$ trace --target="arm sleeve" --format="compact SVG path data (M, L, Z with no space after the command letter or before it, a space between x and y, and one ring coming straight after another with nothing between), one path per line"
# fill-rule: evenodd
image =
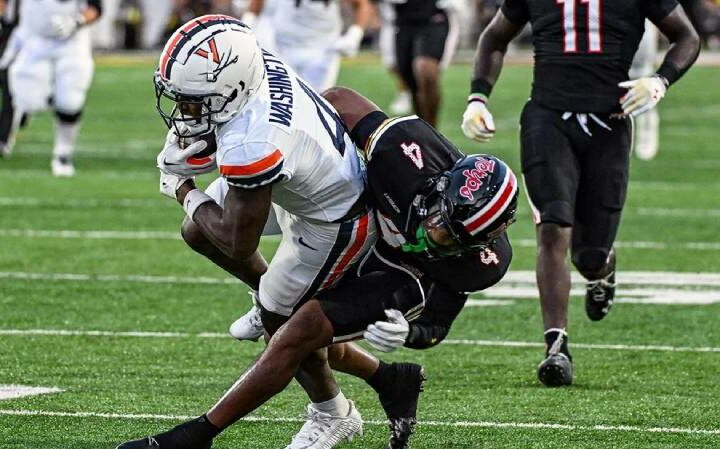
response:
M508 20L518 25L523 25L530 20L530 14L527 2L526 0L504 0L501 9L502 12Z
M367 142L375 130L378 129L383 122L388 119L387 115L381 111L373 111L361 119L350 132L351 138L359 150L364 149Z
M254 144L250 143L223 152L219 165L220 174L227 180L228 184L242 188L250 189L274 183L283 179L285 175L283 171L284 157L280 150L265 143Z
M675 0L647 0L642 3L643 7L643 13L647 18L653 22L658 22L666 17L680 4Z
M461 311L468 297L466 293L454 292L440 284L435 283L431 289L423 311L419 317L410 323L410 330L405 343L406 347L414 349L424 349L432 347L443 341L447 335L453 322Z

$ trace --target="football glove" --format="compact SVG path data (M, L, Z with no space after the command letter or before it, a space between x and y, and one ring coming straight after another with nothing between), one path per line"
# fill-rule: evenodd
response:
M619 87L629 89L627 93L619 99L623 112L623 116L631 116L635 117L646 112L655 107L664 96L667 90L667 85L665 80L659 76L653 76L640 78L635 80L625 81L618 84Z
M468 104L463 116L461 128L466 137L483 143L489 142L493 138L495 130L494 120L486 105L486 100L474 94L470 96Z
M383 352L391 352L404 345L409 332L409 324L401 312L394 309L389 309L384 311L387 317L387 321L379 321L369 325L364 333L364 337L371 346L376 349Z
M51 16L50 27L50 32L53 37L60 40L65 40L71 37L84 23L84 17L80 16L58 15Z
M449 12L460 13L464 12L466 8L464 0L437 0L436 4L436 8L444 10Z
M351 25L342 36L340 36L333 46L335 50L344 55L349 56L357 56L364 33L363 28L357 25Z
M159 191L164 195L172 199L177 199L176 193L180 186L188 180L194 178L187 176L180 176L170 173L164 171L160 168L160 174Z
M216 153L202 157L196 157L197 154L205 150L209 144L205 141L200 139L181 149L179 138L172 129L168 131L165 146L162 151L158 154L157 161L157 165L160 170L164 172L187 177L208 173L216 169Z

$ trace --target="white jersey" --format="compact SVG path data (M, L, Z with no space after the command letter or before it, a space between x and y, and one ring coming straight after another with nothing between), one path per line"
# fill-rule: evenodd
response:
M266 75L260 88L233 119L219 127L216 132L218 146L217 161L220 172L230 185L245 188L252 188L273 183L272 201L286 211L303 219L331 222L343 217L358 199L364 189L365 171L354 146L335 110L280 60L269 52L263 51Z
M276 0L276 9L271 20L274 25L275 39L279 47L327 47L332 45L335 39L339 37L342 30L342 19L338 0Z
M18 31L24 38L37 37L41 37L50 40L55 40L52 31L52 23L53 17L59 16L76 17L88 6L86 0L23 0L20 2ZM83 39L89 38L87 27L81 27L70 40Z

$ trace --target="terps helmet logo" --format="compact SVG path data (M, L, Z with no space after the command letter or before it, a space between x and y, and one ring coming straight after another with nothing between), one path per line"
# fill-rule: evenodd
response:
M474 192L480 189L483 184L482 180L494 171L495 165L494 160L479 159L475 163L475 168L466 170L461 173L465 176L465 184L459 190L460 195L469 200L474 200Z
M207 75L207 80L213 82L217 80L217 76L225 69L232 64L238 62L238 56L232 57L230 48L227 54L221 54L218 50L215 38L211 38L207 41L208 45L208 49L198 48L193 53L208 60L208 71L201 74L202 75ZM215 68L211 69L210 70L211 64L215 64Z

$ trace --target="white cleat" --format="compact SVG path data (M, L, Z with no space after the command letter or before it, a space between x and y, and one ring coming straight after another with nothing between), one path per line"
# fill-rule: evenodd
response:
M51 162L51 168L53 176L60 177L73 177L75 174L75 168L72 162L72 160L66 157L54 157Z
M229 332L231 336L239 340L248 340L257 341L264 333L264 328L262 322L259 308L253 304L253 307L245 314L232 323L229 329Z
M8 143L0 143L0 158L4 159L9 158L12 154L13 147L12 144Z
M355 407L353 402L349 400L350 408L347 416L343 417L335 416L313 409L312 404L308 406L308 413L306 422L295 436L292 441L285 449L331 449L340 443L345 440L352 441L355 434L362 436L363 431L362 420L361 416Z
M389 112L393 115L404 115L409 114L412 110L412 97L409 91L400 91L393 100L390 104L388 108Z

